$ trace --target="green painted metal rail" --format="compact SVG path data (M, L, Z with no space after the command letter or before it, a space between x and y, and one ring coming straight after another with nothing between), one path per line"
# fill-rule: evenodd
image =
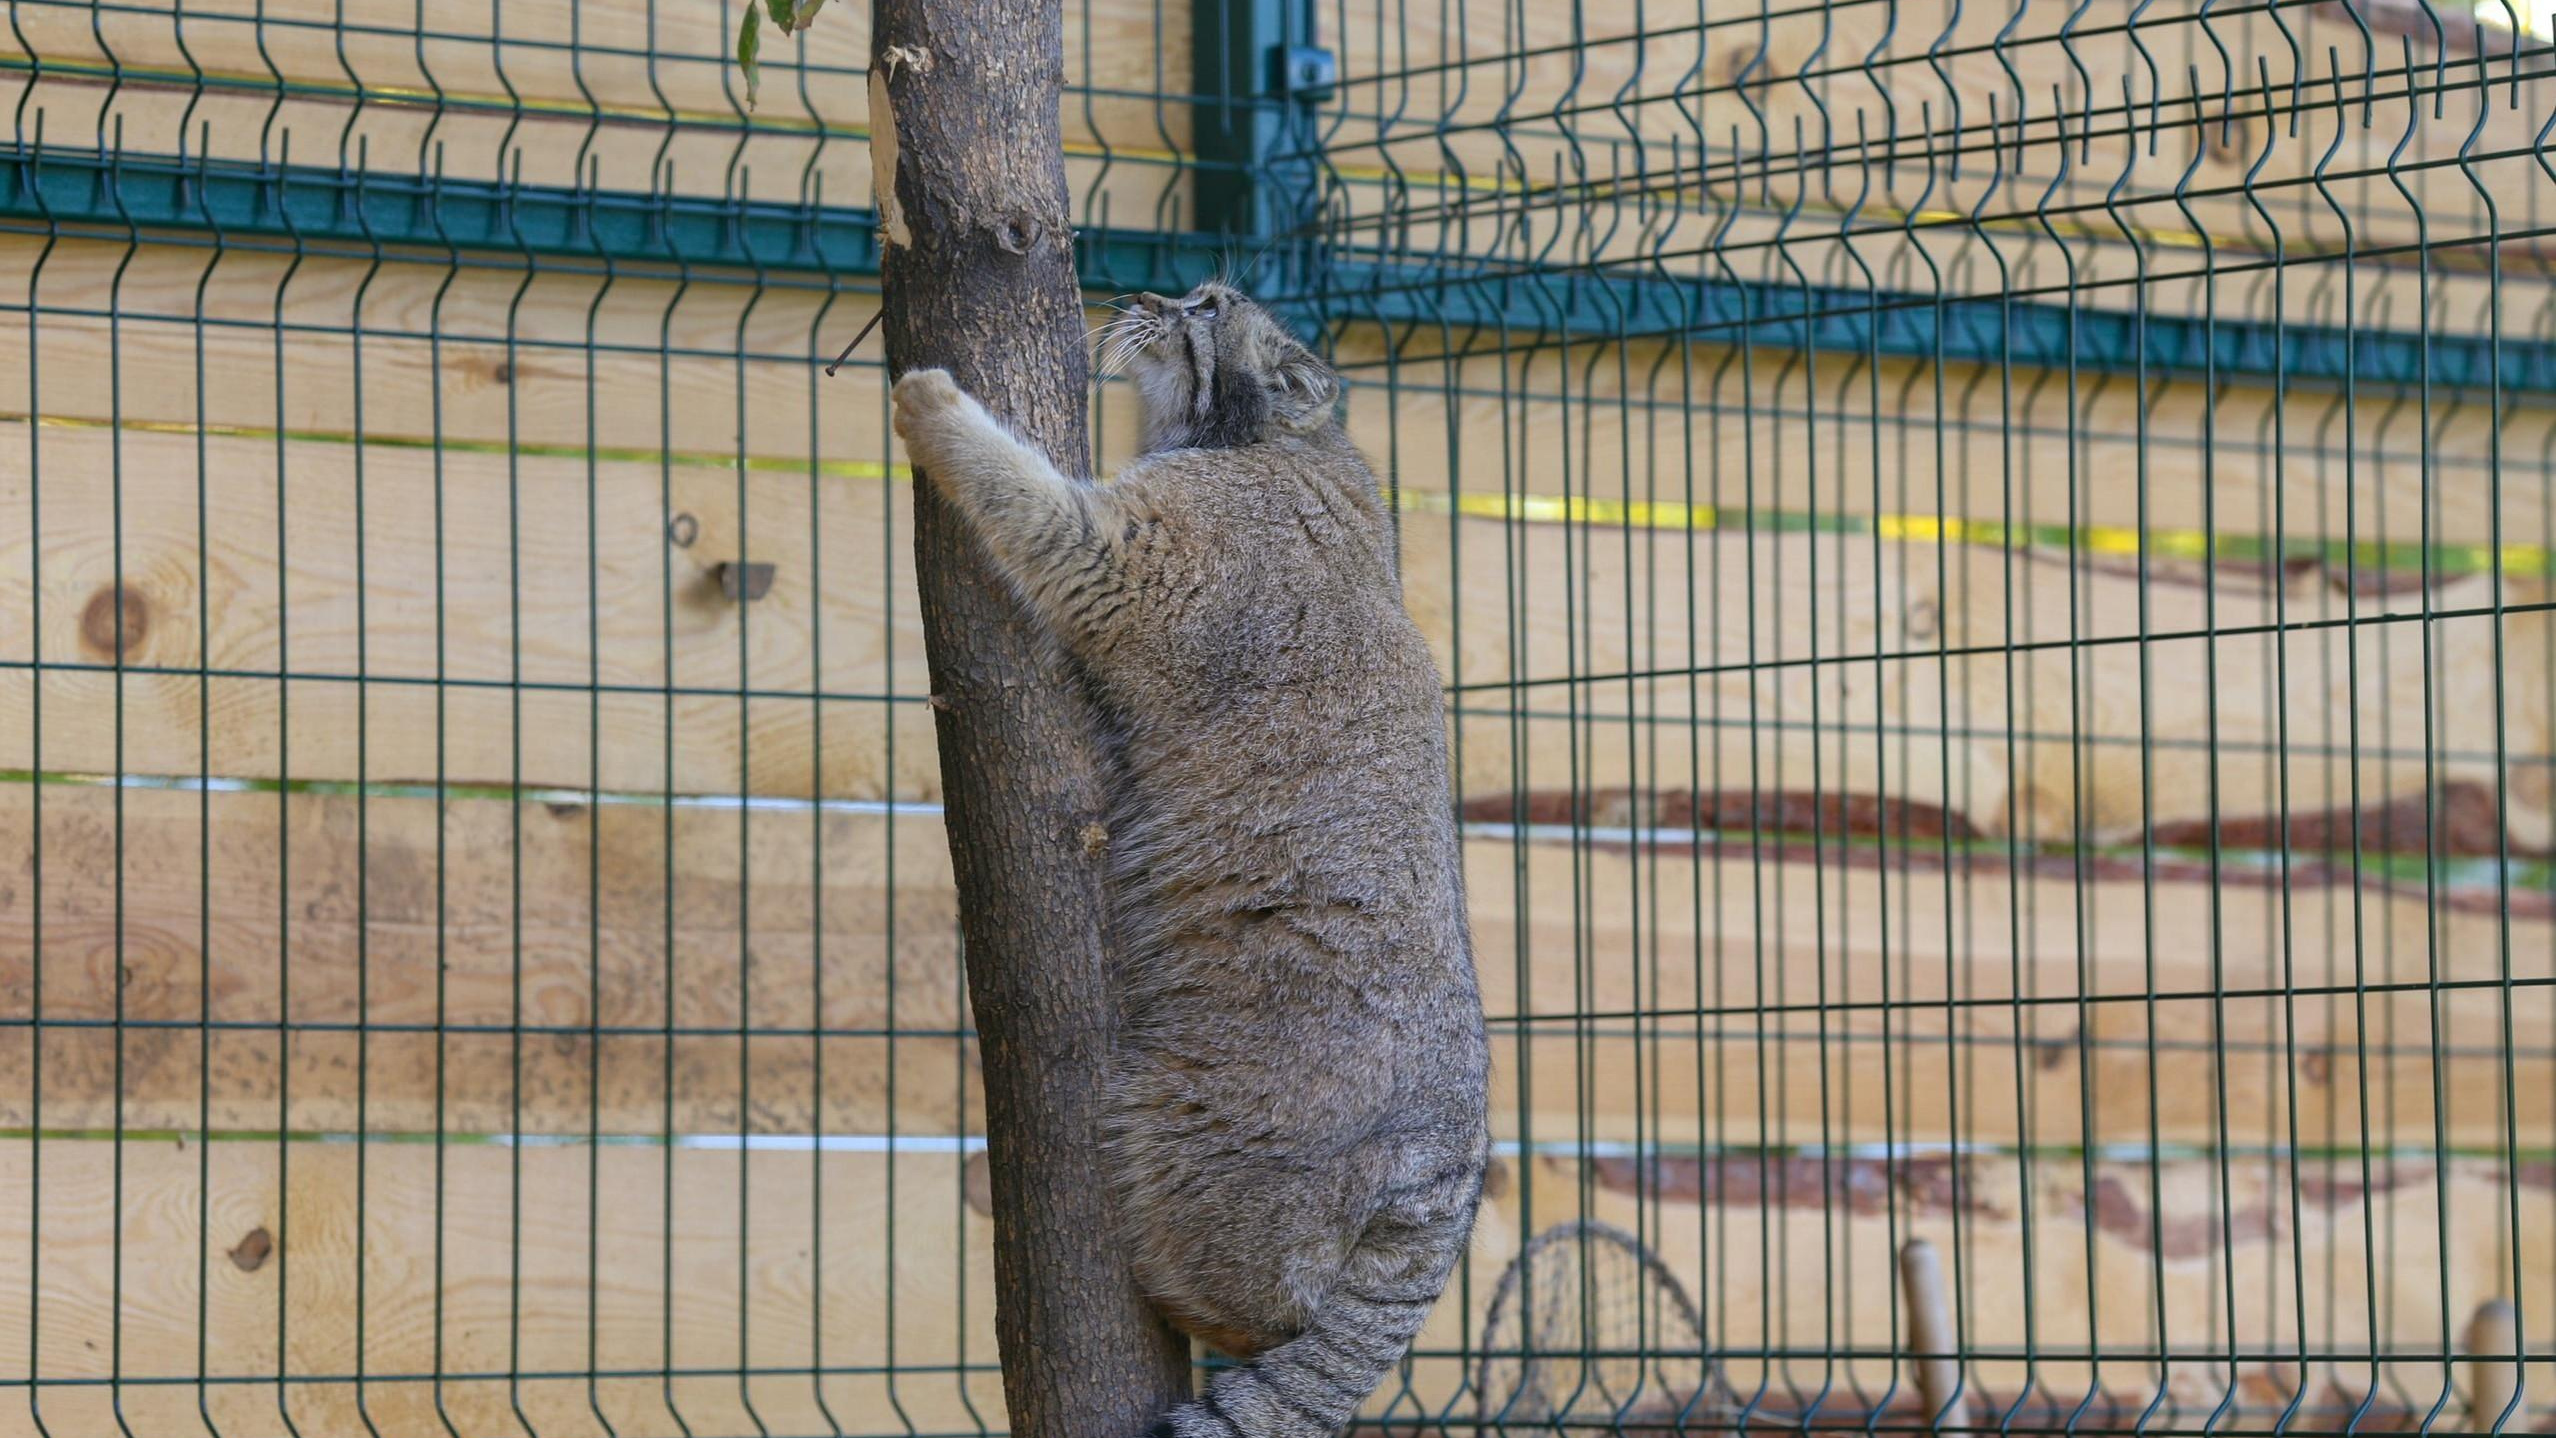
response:
M1945 296L1488 262L1425 263L1303 245L1279 301L1304 314L1444 330L1453 350L1570 340L1661 339L1983 364L2127 372L2328 386L2430 387L2437 392L2481 391L2498 381L2506 396L2556 395L2556 342L2503 336L2220 320L1995 296ZM714 279L723 273L779 284L825 285L878 273L876 221L866 208L417 176L321 166L219 164L17 147L0 152L0 228L184 237L438 262L466 254L476 263L659 267ZM1086 229L1076 240L1087 284L1105 292L1185 289L1231 252L1232 234Z

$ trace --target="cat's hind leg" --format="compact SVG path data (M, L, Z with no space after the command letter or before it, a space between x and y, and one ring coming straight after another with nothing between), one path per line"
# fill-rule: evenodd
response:
M958 509L1022 594L1060 636L1071 638L1090 617L1093 598L1113 587L1117 565L1114 506L1105 491L1068 479L1038 450L1011 434L943 370L929 369L907 373L896 383L894 424L914 465Z

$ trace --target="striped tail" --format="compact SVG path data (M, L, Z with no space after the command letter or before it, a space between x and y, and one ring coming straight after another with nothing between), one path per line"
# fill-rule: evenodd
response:
M1199 1399L1172 1410L1153 1426L1147 1438L1327 1438L1345 1425L1405 1354L1442 1291L1453 1266L1450 1255L1378 1279L1364 1276L1375 1264L1353 1258L1348 1271L1299 1336L1265 1352L1248 1365L1220 1372Z

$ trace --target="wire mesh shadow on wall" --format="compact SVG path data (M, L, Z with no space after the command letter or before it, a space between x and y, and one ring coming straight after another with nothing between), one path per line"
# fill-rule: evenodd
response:
M1230 266L1328 345L1353 383L1349 422L1393 486L1409 603L1440 651L1498 1071L1496 1162L1474 1256L1370 1422L1439 1428L2545 1429L2556 1266L2556 638L2547 625L2556 374L2548 17L2419 1L1843 0L1742 12L1640 0L1294 4L1089 0L1066 14L1068 164L1093 300ZM907 496L874 355L819 372L876 304L859 7L831 7L744 99L719 5L628 0L455 9L390 0L18 1L0 55L14 120L0 181L0 1023L0 1388L6 1433L973 1434L1000 1430L981 1125L906 549ZM1094 400L1104 463L1133 441L1125 396ZM1941 1291L1900 1282L1910 1239L1941 1255Z

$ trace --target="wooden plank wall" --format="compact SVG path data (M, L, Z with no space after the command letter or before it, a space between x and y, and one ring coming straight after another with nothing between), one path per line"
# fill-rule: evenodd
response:
M772 470L504 451L504 414L465 382L478 351L444 344L446 451L367 445L359 588L355 444L322 434L281 444L289 519L278 542L275 438L113 425L120 401L166 426L191 424L191 354L149 374L128 341L123 402L80 366L47 367L43 390L81 423L16 428L0 512L44 517L0 542L9 612L45 616L9 642L90 666L0 684L13 769L163 776L166 789L14 784L1 817L15 861L0 919L12 1010L49 1018L39 1070L24 1028L0 1052L13 1123L63 1130L402 1132L965 1134L973 1101L913 619L897 574L905 493L894 474L807 472L785 452ZM2505 944L2525 985L2546 977L2548 920L2380 884L2270 888L2041 864L1805 861L1802 845L1690 850L1675 794L1785 781L1949 805L1989 839L2124 834L2207 814L2195 750L2156 746L2142 786L2134 649L2111 646L2068 661L1919 663L1714 674L1704 681L1480 694L1461 723L1479 937L1501 1038L1501 1132L1636 1143L2038 1142L2287 1141L2499 1147L2506 1091L2525 1146L2548 1131L2549 1057L2527 1036L2507 1066L2499 1034L2547 1032L2546 988L2497 988ZM1561 526L1435 514L1415 501L1404 530L1413 604L1467 682L1718 661L1809 652L1781 614L1839 616L1824 654L1925 647L1919 617L1972 644L2066 635L2066 607L2010 608L2006 580L2065 590L2067 565L1978 547L1592 526L1565 570ZM2435 686L2389 625L2291 639L2289 694L2266 703L2267 643L2221 640L2222 704L2191 680L2205 641L2152 645L2151 731L2174 736L2218 713L2223 812L2269 812L2268 739L2385 722L2396 738L2287 767L2296 810L2422 793L2427 771L2501 796L2514 844L2543 847L2543 769L2490 763L2493 677L2500 673L2510 753L2544 756L2544 628L2516 616L2497 671L2485 620L2435 624ZM67 1363L98 1316L71 1171L110 1160L111 1144L58 1138L46 1145L45 1248L65 1252L42 1353ZM2292 615L2332 615L2340 594L2314 575L2152 587L2151 630L2259 623L2277 596ZM448 1245L509 1231L514 1151L464 1145L445 1173ZM754 1231L791 1253L822 1228L849 1263L874 1229L783 1202L811 1182L806 1159L763 1181ZM581 450L582 368L518 370L514 423ZM242 1220L345 1232L344 1196L293 1200L222 1168L211 1192ZM1507 826L1571 784L1574 747L1582 785L1615 792L1583 851ZM212 1240L181 1186L126 1253L184 1278ZM418 1145L382 1147L366 1191L412 1227L434 1208ZM581 1269L534 1284L519 1331L570 1343L587 1314ZM2135 582L2080 572L2080 634L2135 633ZM919 1266L900 1277L900 1335L950 1331L952 1280ZM129 1332L132 1372L192 1373L190 1307L170 1298L157 1348ZM906 1373L896 1399L958 1425L992 1383ZM878 1337L868 1288L829 1287L829 1364ZM626 1378L598 1398L618 1432L670 1426L655 1379ZM714 586L718 557L775 561L773 595L741 613ZM313 1281L294 1301L311 1335L346 1329L352 1288ZM602 1230L605 1272L653 1269L609 1256L668 1230L645 1206ZM582 1383L531 1384L543 1431L589 1421ZM308 1384L295 1421L322 1432L354 1422L351 1389ZM641 1348L663 1299L645 1285L596 1300ZM243 362L207 370L243 387L222 413L252 432L272 384ZM675 1410L718 1428L737 1383L683 1378ZM125 674L114 674L116 451L122 450ZM883 1378L843 1374L828 1401L888 1423ZM679 1292L728 1293L736 1245L712 1241ZM805 1283L753 1322L778 1340L817 1321ZM900 1226L957 1222L948 1175L898 1210ZM426 1422L414 1384L367 1387L377 1422ZM1568 1209L1569 1168L1529 1170L1537 1226ZM1622 598L1627 577L1677 597L1696 575L1708 618ZM1549 483L1553 431L1528 421L1518 479ZM751 1380L758 1413L814 1401L804 1379ZM1404 428L1412 491L1497 491L1426 471ZM415 383L366 379L367 411L395 418ZM284 392L340 384L351 371L312 353ZM2246 1254L2323 1263L2288 1233L2247 1238ZM2037 1244L2074 1252L2053 1198L2033 1208ZM1500 586L1510 564L1551 600L1513 615ZM2482 1158L2458 1170L2487 1215L2502 1180ZM1802 728L1692 727L1719 716L1799 715ZM342 1371L347 1349L297 1350L297 1372ZM398 375L405 341L367 338L368 364ZM273 1400L255 1386L220 1393L238 1423ZM818 422L876 426L875 391ZM2179 1187L2174 1224L2205 1221L2214 1200ZM453 1412L497 1401L485 1381L452 1387ZM1901 752L1810 714L1908 735ZM215 1145L223 1164L274 1161L255 1143ZM1639 1010L1663 1019L1629 1028L1574 1016ZM386 1277L364 1303L415 1310ZM2182 1059L2217 1035L2227 1066ZM2432 1004L2429 975L2472 985ZM733 1332L719 1308L684 1332ZM514 778L556 792L509 804ZM419 1239L381 1238L412 1269ZM938 1363L901 1335L899 1364ZM2440 1265L2401 1245L2402 1272Z
M909 492L874 366L814 373L874 301L700 284L284 257L5 235L1 237L0 526L0 1247L28 1264L0 1301L2 1432L209 1431L971 1433L999 1422L978 1106L906 544ZM1956 1256L1973 1383L2146 1402L2149 1348L2433 1352L2488 1294L2554 1301L2556 932L2535 868L2550 850L2556 654L2544 614L2553 408L2408 405L2043 376L1589 343L1453 361L1426 332L1340 334L1354 429L1401 497L1407 596L1449 675L1504 1154L1466 1280L1433 1321L1396 1412L1458 1411L1501 1268L1531 1235L1585 1214L1638 1232L1703 1306L1705 1327L1740 1392L1888 1385L1894 1242L1922 1233ZM509 125L529 179L645 187L668 113L711 118L668 144L678 189L860 200L859 7L827 15L740 130L719 6L620 4L444 16L421 43L412 6L300 3L164 14L21 5L51 138L175 150L185 73L288 77L296 158L443 152L448 174L495 176ZM1179 88L1186 9L1094 0L1068 32L1070 158L1088 222L1178 225L1186 114L1128 96ZM2429 591L2330 566L2206 566L2201 534L2441 545L2456 573ZM1620 43L1655 7L1596 25L1579 92L1656 96L1753 48ZM1352 78L1480 53L1491 34L1352 6L1342 45ZM1497 169L1492 130L1392 132L1343 165L1352 207L1374 203L1390 165ZM217 155L254 155L270 100L251 84L197 107ZM2443 327L2484 323L2471 275L2444 272L2425 291ZM2441 1365L2404 1358L2377 1371L2389 1404L2427 1406ZM1536 59L1512 108L1554 109L1575 81ZM1125 455L1133 411L1116 390L1096 406L1103 461ZM1771 75L1807 63L1799 17L1765 27ZM2318 1395L2367 1391L2369 1363L2308 1364ZM730 601L719 565L773 563L768 597ZM2411 315L2402 272L2371 268L2360 301ZM2435 236L2478 223L2469 199L2429 186ZM2274 1413L2287 1364L2255 1362L2235 1386ZM2033 85L2062 60L2045 27L2012 51ZM2013 548L1961 536L2030 524L2088 531ZM1497 49L1572 38L1533 6ZM2232 45L2284 55L2258 13L2224 21ZM2118 531L2170 534L2142 584ZM2306 281L2245 313L2318 314ZM1457 119L1486 119L1507 82L1462 90ZM2134 159L2145 205L2182 158ZM2199 215L2247 233L2223 184ZM1568 146L1528 126L1530 171ZM1805 87L1755 97L1782 126Z
M962 1432L999 1419L987 1218L969 1199L971 1156L467 1146L215 1143L128 1143L119 1179L105 1143L46 1143L36 1282L12 1286L0 1310L6 1360L22 1376L31 1339L46 1373L66 1380L210 1375L199 1419L195 1385L126 1384L121 1402L138 1431L275 1432L280 1408L305 1432L440 1432L437 1404L462 1430L558 1433L754 1431L747 1407L775 1432ZM1714 1171L1685 1160L1640 1177L1620 1165L1503 1160L1460 1287L1423 1333L1402 1402L1470 1419L1478 1370L1455 1355L1483 1339L1484 1310L1522 1235L1588 1213L1640 1233L1700 1303L1714 1350L1786 1354L1726 1362L1722 1381L1779 1409L1828 1382L1878 1396L1892 1381L1887 1359L1826 1360L1826 1350L1886 1353L1894 1344L1887 1299L1820 1302L1820 1294L1889 1286L1891 1242L1917 1234L1964 1255L1956 1302L1966 1341L1979 1352L2020 1352L2031 1293L2042 1357L2028 1372L2065 1402L2086 1393L2137 1409L2157 1386L2152 1366L2118 1358L2090 1375L2083 1353L2155 1351L2159 1317L2181 1362L2174 1416L2195 1425L2216 1400L2196 1379L2233 1330L2247 1352L2367 1352L2374 1306L2382 1345L2432 1353L2502 1274L2547 1272L2552 1228L2544 1185L2525 1187L2521 1247L2503 1247L2505 1182L2485 1164L2392 1169L2366 1194L2353 1170L2302 1172L2294 1216L2291 1174L2240 1165L2219 1201L2213 1164L1980 1163L1949 1184L1938 1168L1897 1190L1850 1163L1778 1161L1775 1182L1757 1186L1750 1159ZM2427 1407L2444 1385L2440 1363L2309 1362L2305 1375L2328 1420L2378 1384L2382 1408ZM15 1140L0 1165L1 1238L24 1254L37 1154ZM113 1431L105 1384L48 1389L39 1412L49 1431ZM2245 1411L2278 1411L2298 1363L2242 1364ZM1974 1360L1968 1380L2011 1399L2028 1373L2022 1358ZM2151 1185L2203 1218L2147 1225ZM2448 1273L2447 1311L2429 1282L2389 1288L2387 1272ZM286 1373L376 1375L365 1383L275 1383ZM0 1404L0 1426L33 1433L36 1411Z

